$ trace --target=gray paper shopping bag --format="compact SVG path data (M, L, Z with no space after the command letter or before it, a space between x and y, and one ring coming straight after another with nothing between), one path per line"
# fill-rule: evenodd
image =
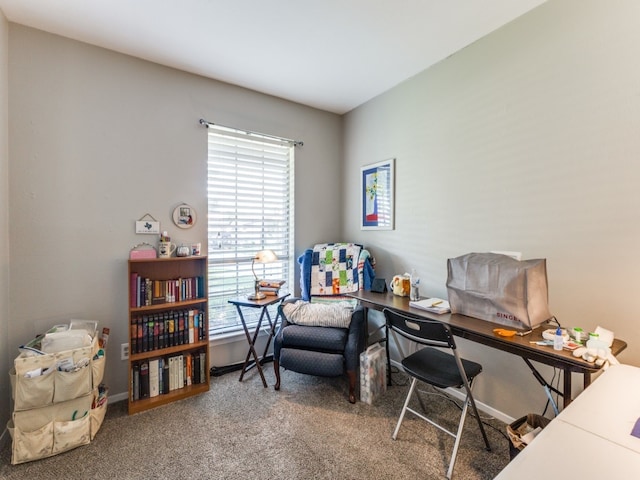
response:
M519 261L505 255L490 253L470 253L465 255L448 260L448 270L447 289L452 313L457 313L514 327L527 329L534 328L552 318L548 306L548 297L546 259L538 259Z

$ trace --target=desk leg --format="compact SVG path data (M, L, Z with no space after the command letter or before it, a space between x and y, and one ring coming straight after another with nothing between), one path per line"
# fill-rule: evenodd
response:
M243 380L244 375L253 365L250 366L250 359L252 354L255 360L255 365L258 370L262 380L263 386L267 389L267 383L262 368L260 364L260 360L255 349L255 342L257 338L265 312L266 306L262 311L252 340L241 309L239 305L236 305L249 345L249 349L240 375L239 381Z
M563 408L565 408L571 403L572 399L572 385L571 370L568 368L563 368Z

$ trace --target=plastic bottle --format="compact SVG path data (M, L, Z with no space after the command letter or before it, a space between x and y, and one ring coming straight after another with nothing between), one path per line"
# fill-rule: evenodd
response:
M590 354L598 356L605 357L607 352L608 346L604 342L599 339L599 333L589 333L589 339L586 343L586 346Z
M554 350L558 351L562 350L564 341L562 332L562 328L558 327L555 334L554 338L554 342L553 346Z
M418 286L420 282L420 280L416 273L415 269L413 269L410 278L410 285L411 283L410 292L410 299L411 301L415 301L419 300L419 288Z

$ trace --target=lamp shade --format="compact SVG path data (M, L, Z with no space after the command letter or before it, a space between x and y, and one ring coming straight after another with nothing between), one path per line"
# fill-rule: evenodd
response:
M269 249L265 249L257 252L253 260L258 263L269 263L277 261L278 258L274 251Z

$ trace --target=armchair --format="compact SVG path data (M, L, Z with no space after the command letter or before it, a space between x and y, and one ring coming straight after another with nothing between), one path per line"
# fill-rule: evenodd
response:
M349 403L356 403L356 387L358 378L359 356L366 347L366 316L362 307L356 307L352 314L348 328L329 326L305 325L292 323L284 312L286 304L297 301L293 299L286 301L279 307L282 321L274 340L274 368L276 379L275 390L279 390L281 384L280 367L300 373L317 376L334 377L346 374L349 386ZM319 307L327 305L314 304Z
M350 316L343 311L341 322L334 322L335 318L321 308L346 300L343 295L363 289L368 290L375 275L372 258L362 246L354 243L325 243L306 250L297 260L300 266L300 285L303 307L309 314L305 321L289 318L284 310L295 300L290 300L279 306L282 322L274 340L274 367L276 379L275 389L280 390L280 367L304 374L330 377L347 375L349 386L349 402L355 403L359 369L359 357L366 347L367 339L366 314L361 306L350 311Z

